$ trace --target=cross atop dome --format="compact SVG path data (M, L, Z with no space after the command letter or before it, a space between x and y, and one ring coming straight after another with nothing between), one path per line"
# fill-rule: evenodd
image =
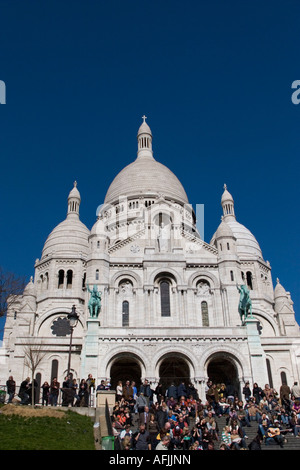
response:
M78 217L79 215L79 210L81 199L80 194L77 187L77 181L75 180L73 184L73 187L69 194L68 199L68 211L67 216L74 216Z
M149 157L153 158L152 145L152 133L150 128L146 121L147 117L145 114L142 117L143 121L138 131L138 137L137 135L138 143L138 158L143 157Z
M232 196L229 192L227 188L227 184L224 184L223 189L224 187L224 191L221 199L221 203L223 210L223 217L226 218L234 218L235 220L234 205L234 201Z

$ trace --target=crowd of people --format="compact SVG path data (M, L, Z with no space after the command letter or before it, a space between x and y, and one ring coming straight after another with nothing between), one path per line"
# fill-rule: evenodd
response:
M267 445L274 443L283 448L288 434L292 433L296 438L300 438L300 387L296 381L291 388L286 383L282 384L278 392L267 384L262 388L255 382L251 388L248 381L244 385L241 398L231 384L217 384L209 379L206 385L204 403L199 397L194 385L183 381L177 386L173 383L165 389L160 382L154 389L146 378L138 388L133 381L120 382L115 386L116 400L111 417L114 436L120 448L126 450L215 450L239 450L243 449L260 450L263 442ZM70 374L61 385L55 376L50 383L44 382L40 388L35 380L32 384L28 377L21 383L17 393L16 383L11 375L6 383L9 404L18 394L20 405L31 404L34 392L34 403L40 403L39 390L41 388L41 405L46 406L57 406L59 397L61 406L90 406L92 391L111 390L111 384L104 380L96 387L94 379L90 373L87 379L82 379L79 384ZM248 442L247 427L255 427L255 438Z
M29 376L21 382L18 392L17 391L16 383L12 376L10 376L6 383L8 398L8 403L11 403L15 396L17 395L21 405L37 404L41 401L42 406L58 406L59 397L61 397L61 406L89 406L91 394L95 387L95 380L90 373L87 379L82 379L78 385L77 380L72 378L72 375L66 376L62 384L60 384L55 376L49 383L46 381L40 386L42 394L40 398L39 393L39 387L36 380L32 381L31 382Z
M122 450L219 450L261 450L263 441L266 445L275 444L283 447L287 439L288 433L292 433L296 437L300 437L300 388L297 382L290 388L286 383L280 387L279 393L267 384L262 389L256 382L251 389L248 381L242 389L243 396L242 400L231 385L216 384L209 380L206 385L206 398L204 404L199 397L197 391L193 385L182 382L177 386L171 384L165 391L161 383L153 390L149 383L146 379L138 389L133 381L119 382L116 388L116 402L112 414L112 421L113 431L118 444ZM248 442L247 427L255 427L255 438ZM220 427L221 421L224 425Z

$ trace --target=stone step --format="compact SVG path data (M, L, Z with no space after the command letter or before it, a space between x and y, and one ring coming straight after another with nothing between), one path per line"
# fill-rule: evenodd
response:
M264 441L262 442L261 447L262 450L300 450L300 438L297 438L290 432L286 434L287 443L284 443L284 447L282 449L277 443L266 445ZM254 421L251 422L251 427L245 427L243 428L248 438L246 440L247 447L250 443L256 436L258 432L258 423ZM226 425L226 417L222 416L223 417L217 417L216 420L218 426L219 432L219 441L215 441L215 449L218 450L221 439L221 434L223 429ZM134 425L132 429L135 432L138 428L138 419L137 415L134 415L133 422ZM193 426L193 420L190 420L190 428L194 427Z
M300 438L296 438L292 432L288 432L285 437L287 439L287 443L284 443L284 447L282 449L278 444L274 443L267 445L263 441L261 445L262 450L300 450ZM246 439L247 447L251 441L255 438L258 432L258 424L255 420L251 422L251 427L245 427L243 428L248 438ZM223 415L220 419L219 417L216 418L219 429L219 433L220 439L222 431L226 424L226 419Z

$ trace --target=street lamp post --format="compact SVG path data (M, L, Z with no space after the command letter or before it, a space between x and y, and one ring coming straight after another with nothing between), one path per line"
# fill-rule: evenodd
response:
M69 313L67 317L69 321L71 333L70 331L70 344L69 348L68 367L68 371L67 373L68 377L70 373L71 361L72 340L73 338L73 331L77 324L78 323L79 315L77 314L75 305L73 305L72 308L71 312Z

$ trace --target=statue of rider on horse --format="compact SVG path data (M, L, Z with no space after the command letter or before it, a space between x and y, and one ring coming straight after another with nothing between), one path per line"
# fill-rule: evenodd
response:
M252 311L252 303L250 297L250 292L247 286L245 285L238 286L238 284L237 283L237 288L240 294L239 304L238 309L242 323L243 324L248 317L253 318Z
M98 318L101 308L101 297L102 293L98 291L98 287L94 284L92 291L89 287L89 285L87 285L87 289L91 296L88 303L88 307L91 319L92 318Z

